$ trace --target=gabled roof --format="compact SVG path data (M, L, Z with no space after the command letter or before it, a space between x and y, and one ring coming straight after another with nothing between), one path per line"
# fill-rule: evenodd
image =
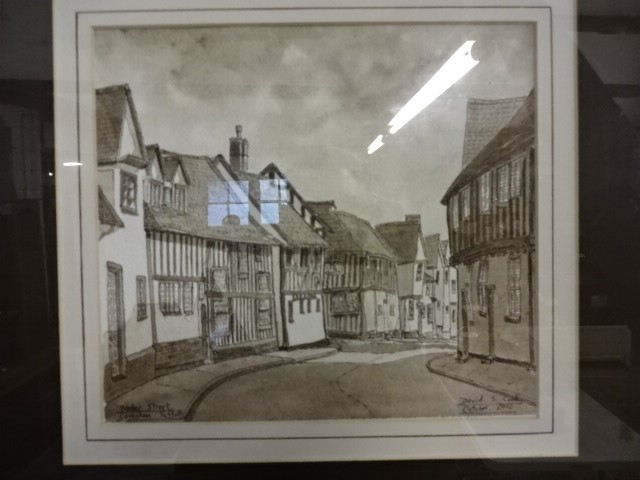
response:
M186 171L183 167L181 160L181 156L172 152L161 149L159 150L160 156L160 163L163 175L165 181L172 181L178 169L181 168L184 175L185 180L187 184L190 184L190 178Z
M330 209L336 205L332 202L306 202L306 206L312 210L325 224L329 225L330 229L326 231L325 239L328 243L328 253L346 253L369 254L384 257L394 261L398 261L393 251L377 233L368 221L346 212Z
M469 99L467 105L466 119L463 152L463 166L467 165L511 119L524 102L526 97L513 97L515 98L495 99Z
M440 255L440 234L432 234L424 237L424 242L426 263L425 264L427 268L436 268L439 255Z
M276 245L282 243L271 235L251 215L248 225L236 225L228 224L212 226L208 224L208 204L209 184L213 181L223 181L221 169L225 169L225 173L233 179L237 180L224 158L220 155L213 159L206 156L197 156L166 152L171 155L179 157L180 162L185 172L192 181L187 189L187 213L181 212L169 207L145 207L145 229L167 231L188 234L211 239L234 242Z
M133 123L139 150L144 157L139 160L146 166L146 150L140 125L130 89L127 84L96 89L96 124L98 164L112 164L119 161L120 144L123 130L126 126L126 109L128 105Z
M98 205L99 221L101 225L106 225L123 228L124 227L124 223L118 215L114 208L111 204L101 188L98 186Z
M532 142L535 138L535 124L534 120L535 112L534 91L532 90L513 117L487 144L475 158L464 167L443 196L441 203L445 204L450 196L456 193L473 179L494 167L505 161L505 157L511 150L525 142Z
M278 203L279 209L279 216L278 223L272 225L282 236L290 247L323 247L327 246L327 242L295 211L291 205L282 203ZM268 180L265 177L247 172L240 172L236 174L238 178L249 182L249 195L258 203L260 203L260 180Z
M418 254L418 243L422 241L421 226L419 222L412 222L400 221L380 224L375 227L376 232L381 236L392 249L395 254L399 259L401 263L411 263L415 262Z

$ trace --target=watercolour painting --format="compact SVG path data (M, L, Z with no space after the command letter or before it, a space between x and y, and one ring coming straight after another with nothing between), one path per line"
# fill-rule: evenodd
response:
M571 86L573 58L567 37L573 28L573 4L515 1L498 9L479 1L463 7L377 5L279 4L269 8L249 2L234 6L213 2L115 2L107 6L91 2L58 1L55 8L58 148L60 211L61 300L65 458L70 463L315 460L567 455L576 454L575 258L557 258L552 252L575 247L574 90Z

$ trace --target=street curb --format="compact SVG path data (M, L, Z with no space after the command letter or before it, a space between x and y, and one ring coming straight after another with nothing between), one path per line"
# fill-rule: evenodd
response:
M271 362L236 370L223 375L214 379L210 382L204 385L194 396L191 402L187 405L185 414L182 418L183 421L192 421L196 410L206 395L228 381L232 380L241 376L266 370L287 364L295 363L294 360L287 358L277 359L274 357L269 357L275 360Z
M472 380L468 378L457 375L432 367L431 363L436 360L449 355L450 354L437 354L429 359L426 364L426 368L431 372L449 378L478 387L482 388L491 392L505 396L515 400L524 402L533 406L537 406L537 401L527 397L502 390L493 386L487 385L477 381Z

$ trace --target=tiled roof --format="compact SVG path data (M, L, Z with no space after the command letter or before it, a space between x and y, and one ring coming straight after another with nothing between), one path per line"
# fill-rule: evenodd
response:
M385 257L397 262L397 258L390 247L386 243L375 231L369 222L354 215L343 211L336 211L332 212L343 225L352 239L358 246L360 251L368 253L373 255Z
M187 213L179 212L172 208L164 206L159 208L155 207L145 209L145 228L153 230L163 230L194 235L212 239L236 242L277 245L278 241L256 222L252 218L248 225L228 225L212 226L208 224L208 202L209 182L214 181L221 181L220 173L216 173L217 169L225 168L230 171L221 158L211 159L210 157L185 155L167 152L178 157L185 172L192 181L187 189Z
M98 186L98 197L99 221L101 225L108 225L118 227L124 227L124 223L118 215L114 208L110 203L108 199L101 188Z
M120 140L125 121L126 106L128 103L136 133L138 145L141 152L145 152L144 142L134 103L128 84L107 87L96 90L96 123L98 164L107 164L117 162L120 149Z
M336 205L332 202L306 202L306 206L311 209L314 214L318 216L322 223L327 226L325 237L328 243L327 253L362 253L362 249L352 236L349 231L336 214L336 210L331 209Z
M439 255L440 243L440 234L433 234L424 237L424 244L425 250L426 264L427 268L433 268L437 267L437 260Z
M327 242L317 233L313 229L289 204L285 204L279 203L279 216L278 223L272 225L282 236L286 241L288 246L294 247L317 246L326 246ZM258 203L260 202L260 180L265 180L266 178L259 175L246 172L235 173L238 178L249 182L249 191L252 198Z
M517 111L522 105L526 97L513 97L515 98L498 99L494 100L486 99L469 99L467 106L463 153L463 166L467 165L512 118Z
M418 251L418 243L421 239L421 227L419 222L409 222L401 221L395 222L380 224L375 227L376 232L380 235L393 250L396 255L400 260L401 263L413 263L416 259Z
M535 124L534 120L535 114L534 92L532 90L513 117L487 144L478 155L467 164L453 182L444 195L441 203L446 204L448 198L479 175L505 161L503 153L507 153L524 142L532 142L535 138Z

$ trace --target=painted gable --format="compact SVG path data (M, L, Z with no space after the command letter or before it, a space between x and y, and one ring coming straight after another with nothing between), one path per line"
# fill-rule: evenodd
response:
M417 262L423 261L427 258L426 257L424 250L424 245L421 236L421 234L417 240L416 259Z
M173 179L173 183L175 184L182 185L186 185L187 181L186 183L184 172L182 168L182 166L180 166L176 171L176 172Z

